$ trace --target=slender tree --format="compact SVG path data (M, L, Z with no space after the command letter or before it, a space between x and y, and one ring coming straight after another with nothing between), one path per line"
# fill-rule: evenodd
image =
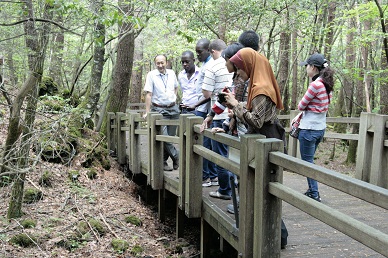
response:
M50 30L50 23L43 23L39 35L33 18L25 23L26 45L31 51L28 60L30 73L27 80L24 84L23 88L14 101L11 112L12 118L8 132L11 136L13 127L20 128L21 134L19 158L16 163L17 172L12 189L7 217L12 218L20 217L23 214L21 210L23 195L25 177L29 166L29 155L31 143L30 139L33 133L38 92L38 86L41 80L43 72L45 56ZM25 96L28 96L27 108L25 114L25 124L20 124L20 109ZM33 10L32 0L26 0L24 10L31 18L35 17ZM49 20L52 16L51 5L46 2L44 10L44 17ZM14 153L18 148L13 148ZM14 141L12 145L17 144Z

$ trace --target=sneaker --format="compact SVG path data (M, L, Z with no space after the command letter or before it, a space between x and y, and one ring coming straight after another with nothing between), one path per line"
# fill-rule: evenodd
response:
M164 162L164 171L171 171L174 169L168 165L167 162Z
M217 191L213 192L209 192L209 195L214 198L217 198L225 200L230 200L231 198L232 197L228 195L224 195L220 193Z
M202 187L210 187L212 185L210 179L210 178L205 179L207 180L203 180Z
M215 178L210 180L211 184L211 186L219 186L218 177Z
M305 194L305 195L319 202L321 202L321 198L319 194L319 192L317 196L313 196L311 192L307 192L303 194Z
M227 212L232 213L230 214L235 214L234 207L234 205L232 204L228 204L227 207Z

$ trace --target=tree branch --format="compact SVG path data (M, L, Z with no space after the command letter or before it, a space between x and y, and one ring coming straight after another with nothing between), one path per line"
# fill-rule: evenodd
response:
M46 19L36 18L28 18L26 19L11 23L0 23L0 26L12 26L27 22L31 21L36 22L47 22L52 24L66 31L79 36L83 36L71 30L64 27L58 23L54 21Z

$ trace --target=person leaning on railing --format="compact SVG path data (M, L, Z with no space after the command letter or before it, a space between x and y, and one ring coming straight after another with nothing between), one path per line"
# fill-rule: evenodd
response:
M243 48L228 60L239 70L243 70L249 78L248 95L248 99L246 104L237 100L232 92L223 93L225 96L225 102L228 107L233 110L234 114L243 122L248 126L247 134L257 133L265 135L268 138L275 138L283 140L285 147L285 131L279 122L277 115L277 110L283 109L282 99L281 101L280 91L271 66L267 58L250 48ZM281 247L284 248L287 242L288 231L282 219L281 232Z

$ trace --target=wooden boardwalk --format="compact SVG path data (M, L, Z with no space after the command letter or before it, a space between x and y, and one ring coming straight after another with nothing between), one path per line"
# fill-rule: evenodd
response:
M305 177L284 170L283 179L283 186L290 190L279 190L279 184L270 184L272 192L271 193L300 207L307 210L327 223L333 224L333 218L338 228L345 230L354 237L373 246L373 243L379 243L380 252L387 254L385 246L380 243L387 243L387 238L372 229L376 229L388 235L388 211L327 186L320 184L320 191L323 203L316 206L316 202L301 195L307 188L307 183ZM283 208L282 217L289 231L288 246L280 252L280 257L385 257L378 253L322 222L283 201ZM234 216L226 212L226 206L232 202L209 197L209 192L217 190L216 186L207 188L197 187L200 169L191 163L190 169L183 172L190 176L194 175L194 180L186 178L183 188L196 190L194 195L192 191L185 192L194 196L198 196L202 189L202 200L196 197L195 217L202 216L203 220L215 230L233 247L240 250L252 250L252 242L246 242L243 237L248 235L240 234L241 240L234 227L235 223ZM179 171L165 172L161 175L158 168L151 167L154 172L150 172L149 167L147 135L144 131L137 130L139 145L137 149L133 149L133 153L140 153L134 160L139 159L141 172L147 175L153 184L158 183L154 189L165 189L180 199L183 195L183 205L190 208L184 212L192 211L185 193L181 194ZM337 189L343 188L345 192L354 193L359 196L366 194L365 199L375 203L380 203L388 197L385 189L382 196L376 193L373 187L369 190L369 186L360 187L352 181L339 176L317 176ZM304 175L309 175L311 169L315 173L322 173L319 167L310 167L299 160L283 154L275 153L271 154L272 162L282 167L286 167ZM162 151L157 141L166 141L171 139L155 134L156 130L147 132L152 138L157 140L149 146L154 150L153 155ZM200 155L210 155L196 145L193 149ZM258 187L247 183L253 181L245 179L244 183L250 187ZM249 196L245 195L248 204L252 207L253 200L249 200ZM240 163L240 155L236 156L239 160L235 161L232 154L231 160L235 163ZM242 232L251 226L242 224ZM260 152L267 147L263 145L256 150ZM236 173L240 173L236 168L231 165L231 169ZM255 237L260 233L259 228L255 228ZM360 230L359 222L367 224ZM171 138L178 145L183 143L178 140ZM254 239L264 243L261 240L273 238L258 238ZM182 223L177 222L177 232L181 232L178 225ZM206 227L204 232L205 236L209 236ZM209 257L205 251L201 257ZM276 213L280 210L272 210L270 214ZM187 181L191 183L191 188L187 187ZM240 245L245 243L249 243L244 248ZM272 141L258 141L264 144ZM184 138L181 134L180 139L190 139L190 137ZM158 125L166 125L163 120ZM384 142L384 146L388 146L388 140ZM267 241L267 247L273 243ZM385 202L379 206L386 207ZM268 227L265 232L273 230ZM117 141L122 145L125 141ZM204 239L201 244L209 241ZM248 146L246 140L243 146ZM248 164L245 159L242 164ZM327 211L323 206L327 204ZM270 218L266 214L263 218ZM364 234L367 230L371 234ZM208 250L201 246L201 250ZM250 213L247 209L245 215ZM185 162L180 164L185 167ZM126 146L138 146L129 144ZM120 161L123 162L123 154ZM353 221L348 225L347 221ZM153 124L152 120L147 122ZM125 146L120 150L125 150ZM246 168L242 165L242 169Z
M281 251L281 257L320 257L324 258L331 257L385 257L344 234L287 203L283 202L283 219L287 227L289 234L287 248ZM377 229L384 233L388 233L388 211L365 202L343 193L326 185L320 184L320 192L323 204L336 209ZM296 174L284 171L284 184L293 189L302 192L306 191L307 183L305 178ZM209 197L208 192L217 190L217 186L203 187L203 198L218 207L233 220L235 216L226 212L226 206L233 202ZM179 176L178 171L165 172L165 176L174 181L178 184Z

